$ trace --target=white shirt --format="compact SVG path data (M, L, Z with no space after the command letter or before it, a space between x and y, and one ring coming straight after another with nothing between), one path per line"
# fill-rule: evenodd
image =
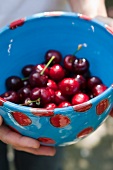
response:
M71 11L71 9L69 5L68 0L0 0L0 27L2 27L17 19L28 16L35 14L39 12L56 11Z

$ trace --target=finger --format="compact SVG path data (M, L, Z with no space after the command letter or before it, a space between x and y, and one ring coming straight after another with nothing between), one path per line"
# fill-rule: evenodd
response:
M96 18L95 16L96 19L108 25L113 28L113 19L112 18L106 17L97 16Z
M7 144L9 144L16 147L26 147L35 148L39 148L40 144L37 140L27 137L25 137L15 132L14 132L4 125L3 124L0 128L0 140Z
M15 147L14 149L21 151L24 151L35 155L39 155L50 156L54 156L56 152L56 149L54 147L40 146L41 147L37 149L25 147L24 148L20 147Z
M0 127L2 124L3 120L1 116L0 117Z

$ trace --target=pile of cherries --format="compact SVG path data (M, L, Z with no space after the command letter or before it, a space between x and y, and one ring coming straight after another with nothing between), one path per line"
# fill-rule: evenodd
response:
M30 64L29 65L25 65L22 69L23 78L22 78L18 76L11 76L7 78L5 82L7 90L6 92L0 95L0 97L4 98L7 102L8 101L22 105L31 107L44 108L49 109L60 108L75 105L83 103L100 94L108 88L103 84L101 79L99 77L90 75L89 64L88 60L84 58L79 58L75 56L76 52L74 55L67 55L63 58L60 52L55 50L48 50L45 54L45 60L43 64L37 63L39 64L34 65ZM81 49L82 45L79 45L76 51L77 52Z

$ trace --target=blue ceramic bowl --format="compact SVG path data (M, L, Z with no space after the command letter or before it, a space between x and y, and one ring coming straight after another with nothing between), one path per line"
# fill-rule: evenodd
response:
M31 17L23 18L8 25L4 28L0 30L0 94L6 91L5 86L5 81L8 76L15 75L21 76L21 68L27 64L35 64L40 63L44 61L44 56L45 52L49 49L55 49L60 51L63 56L70 53L72 54L79 44L83 44L86 46L80 50L77 56L79 57L83 57L89 60L90 64L90 68L92 75L98 75L102 79L103 83L109 87L105 92L83 104L64 108L57 108L53 110L40 109L36 108L30 108L25 106L21 106L4 100L0 97L0 114L3 118L6 124L13 128L13 129L26 136L29 136L38 140L44 145L54 146L67 145L74 143L82 139L95 131L102 123L108 116L111 110L113 103L113 77L113 33L112 29L108 26L95 20L90 20L90 18L80 14L60 12L46 12L37 14Z

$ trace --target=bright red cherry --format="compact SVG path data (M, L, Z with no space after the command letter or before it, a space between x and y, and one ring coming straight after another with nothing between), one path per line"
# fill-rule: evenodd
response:
M89 100L89 96L83 93L78 93L74 95L72 99L72 105L82 104L83 103L88 101Z
M31 73L33 71L34 65L30 64L32 65L27 65L22 68L22 74L25 76L23 77L28 77Z
M62 60L62 56L60 52L56 50L48 50L45 55L45 58L46 64L51 58L52 57L54 56L55 57L51 64L52 65L56 64L60 64L61 60Z
M73 63L76 57L72 55L67 55L66 57L65 55L63 62L65 69L69 71L73 71Z
M50 68L49 75L51 78L52 79L55 81L59 81L63 79L65 75L65 71L63 67L61 65L57 64L54 65Z
M19 97L17 93L18 92L12 91L8 91L4 93L0 95L0 96L6 100L7 101L9 101L15 103L19 103Z
M76 58L73 63L73 70L75 74L83 74L88 71L89 67L89 63L88 60L87 60L84 58L78 58L80 59Z
M95 85L92 90L94 96L97 96L104 92L107 88L104 84L98 84L100 85Z
M55 103L50 103L46 104L44 108L48 109L49 110L55 109L57 106Z
M58 106L60 108L71 106L71 103L67 101L63 101L65 102L61 102Z
M23 83L20 77L16 76L11 76L7 78L6 81L6 87L8 90L12 90L16 91L20 89L23 85Z
M95 76L90 77L87 81L87 85L89 89L93 89L94 86L100 84L102 84L102 82L100 78Z
M35 71L40 72L45 68L45 64L38 64L34 66L33 69ZM47 67L44 72L44 74L48 76L49 74L49 69Z
M54 81L50 79L48 79L47 86L48 87L56 91L58 88L58 87L55 81Z
M78 81L73 78L64 78L59 84L59 89L61 90L62 94L66 95L70 96L68 95L73 95L79 91L79 89L80 85L79 85Z

